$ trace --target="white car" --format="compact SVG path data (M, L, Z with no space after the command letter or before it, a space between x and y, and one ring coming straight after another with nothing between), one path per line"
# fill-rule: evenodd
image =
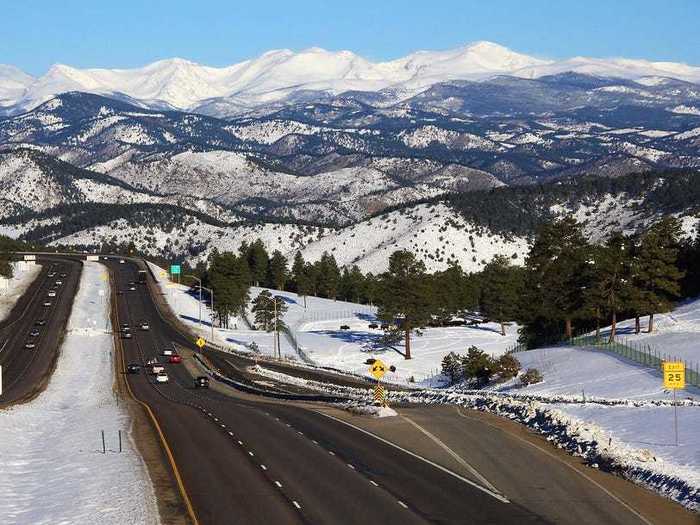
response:
M142 322L140 326L141 330L143 330L145 331L150 329L150 325L146 322Z
M25 344L25 348L30 349L34 349L36 346L36 344L32 342L28 342Z
M151 373L155 375L166 372L165 371L165 367L162 365L155 364L151 366Z
M121 264L125 264L125 260L124 259L120 259L119 263Z
M167 383L169 380L169 378L167 374L163 372L164 373L158 373L156 376L156 382L161 383Z
M165 356L171 356L175 354L175 351L170 349L165 349L162 351L162 355Z
M57 295L55 291L49 291L47 294L48 297L56 297L56 295Z
M60 280L56 280L55 283L56 285L60 285L59 286L63 284L64 283Z
M48 307L52 306L52 303L49 301L45 301L43 304L44 307Z

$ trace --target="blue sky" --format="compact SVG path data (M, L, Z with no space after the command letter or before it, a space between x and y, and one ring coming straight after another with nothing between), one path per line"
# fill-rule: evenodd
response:
M576 55L605 57L618 56L676 61L700 65L700 0L438 0L426 1L364 0L318 1L156 0L87 1L83 0L34 0L26 2L9 1L3 5L0 38L0 63L13 64L32 74L43 74L52 63L64 63L79 67L137 67L155 60L177 56L214 66L226 65L259 55L270 49L289 48L295 50L316 46L333 50L348 49L373 60L393 59L419 49L447 49L477 40L490 40L525 53L557 59Z

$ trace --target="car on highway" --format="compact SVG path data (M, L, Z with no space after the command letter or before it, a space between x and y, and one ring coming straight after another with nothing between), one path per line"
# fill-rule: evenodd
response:
M68 274L66 273L62 273L61 272L60 277L65 278L66 278Z
M121 326L122 331L130 331L130 327L129 323L122 323Z
M120 259L119 263L121 264L125 264L125 260L124 259Z
M132 333L129 331L122 331L122 338L127 339L131 339L132 337Z
M30 331L29 336L32 337L36 337L40 335L40 331L38 329L34 329Z
M55 277L56 273L55 272L51 272L47 274L48 278L52 278Z
M37 319L34 324L37 326L42 326L46 325L46 320L42 319Z
M56 297L56 295L57 295L55 291L49 291L47 294L48 297Z
M56 279L55 284L59 286L63 284L63 281L61 280L57 280Z
M48 307L52 306L52 302L50 301L45 301L43 304L44 307Z
M127 365L127 373L130 374L140 374L141 368L140 364L136 363L131 363Z
M209 386L209 378L205 376L199 376L194 379L194 387L197 388L208 388Z
M169 363L176 364L182 363L182 358L180 355L174 354L176 355L171 355L169 358Z
M157 374L155 380L159 383L165 383L169 382L169 379L168 375L164 372L162 372Z
M144 321L140 323L140 329L146 331L150 329L150 326L148 322Z
M348 325L341 325L340 328L342 330L349 330L350 328L350 326Z
M162 354L160 355L167 356L172 356L176 354L176 352L172 349L167 349L167 348L162 350Z
M36 343L29 341L27 342L26 342L24 346L28 349L32 349L36 348Z
M135 291L136 289L136 287L132 285L132 286L129 287L129 291Z

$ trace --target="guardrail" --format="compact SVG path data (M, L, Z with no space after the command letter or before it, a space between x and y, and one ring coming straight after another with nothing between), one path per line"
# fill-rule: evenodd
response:
M310 401L321 402L338 403L350 401L350 398L339 396L334 396L323 394L293 394L281 392L274 392L236 381L212 369L201 359L199 355L194 354L195 360L199 363L209 376L216 380L243 392L254 394L277 399L293 400L298 401Z

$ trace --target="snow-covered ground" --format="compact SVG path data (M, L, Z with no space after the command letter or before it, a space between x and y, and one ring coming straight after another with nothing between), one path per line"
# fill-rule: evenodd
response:
M603 349L564 346L538 349L515 354L524 368L537 368L543 375L545 381L522 389L516 380L489 389L521 397L536 398L543 404L583 423L610 437L621 446L644 451L656 462L663 462L663 469L700 488L700 389L692 386L677 392L677 398L685 402L677 407L679 444L675 445L673 393L663 388L662 377L658 369L638 364ZM654 333L634 335L634 319L619 323L620 334L629 342L649 344L656 352L695 363L700 359L700 299L683 304L668 314L656 314ZM631 403L618 403L621 399Z
M0 523L29 524L54 524L63 523L90 524L159 523L155 495L145 465L129 436L131 422L127 410L118 405L113 392L114 373L112 336L104 330L108 320L108 304L101 302L98 292L103 289L108 294L108 286L101 278L103 267L97 263L86 262L57 367L46 390L33 401L0 412L0 456L2 463L0 474ZM105 432L107 454L102 454L101 430ZM118 430L123 436L123 453L118 452Z
M0 277L0 320L4 320L8 316L15 305L18 299L22 296L39 274L41 270L41 266L36 264L31 264L21 261L12 263L14 272L12 278L8 279Z
M501 355L517 341L517 326L508 326L506 336L500 335L498 325L490 323L472 327L426 328L420 336L412 335L412 360L405 360L403 356L403 341L396 345L396 350L381 350L378 343L383 331L367 327L376 320L376 308L365 305L308 296L304 308L304 299L291 292L270 290L271 294L283 297L288 309L284 316L284 321L297 341L300 352L284 334L279 335L282 356L301 360L305 358L318 365L332 367L369 377L368 368L364 363L370 357L379 358L389 365L394 365L397 370L384 376L386 380L404 384L413 376L416 385L437 386L441 384L442 378L440 371L442 358L451 351L462 354L473 344L493 356ZM207 340L212 339L209 310L206 305L202 305L203 326L199 326L199 305L196 298L187 293L189 287L168 282L167 274L157 266L151 265L168 302L185 323ZM249 329L243 319L231 318L230 329L214 328L214 343L239 351L249 351L248 345L254 341L262 354L273 355L273 333ZM264 288L251 287L250 291L251 299L256 297ZM255 317L249 312L247 316L252 323ZM340 330L341 325L348 325L350 330Z

